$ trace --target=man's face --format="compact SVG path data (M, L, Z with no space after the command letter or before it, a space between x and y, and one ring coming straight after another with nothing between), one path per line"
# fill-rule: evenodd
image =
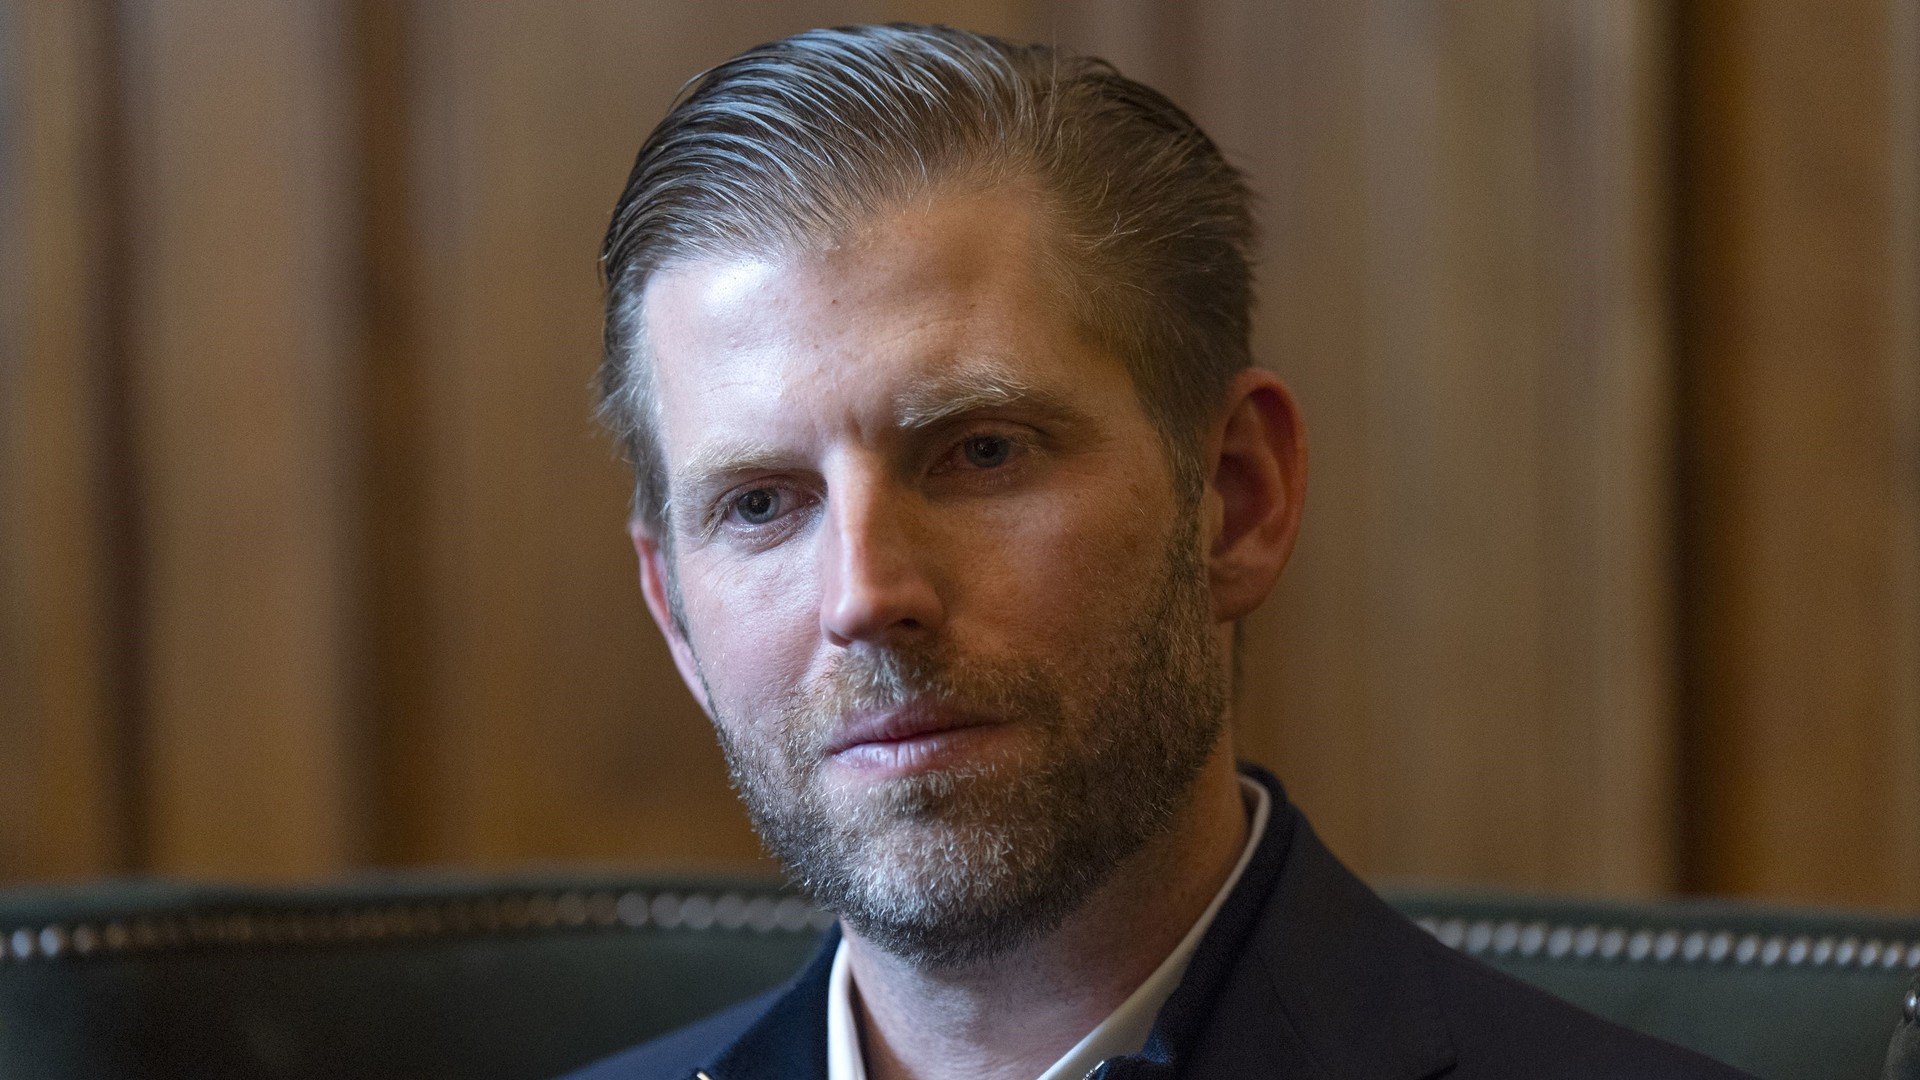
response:
M683 672L713 717L735 779L761 836L818 900L880 946L922 962L952 964L993 954L1058 924L1121 861L1171 821L1218 741L1227 701L1225 664L1200 552L1196 492L1177 491L1164 449L1121 363L1085 338L1041 270L1045 227L1021 193L1001 191L941 197L885 216L839 247L783 259L698 262L657 275L645 295L660 439L669 479L669 543L637 537L657 576L652 595ZM676 595L677 619L661 611L662 578Z

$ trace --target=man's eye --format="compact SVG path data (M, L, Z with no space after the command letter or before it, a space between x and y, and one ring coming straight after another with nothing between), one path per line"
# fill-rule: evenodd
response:
M1000 436L975 436L964 440L961 449L967 463L977 468L989 469L998 467L1006 462L1013 452L1013 440Z
M757 525L769 523L778 516L780 508L780 498L776 491L762 488L750 490L738 496L733 503L734 512L740 520L748 524Z

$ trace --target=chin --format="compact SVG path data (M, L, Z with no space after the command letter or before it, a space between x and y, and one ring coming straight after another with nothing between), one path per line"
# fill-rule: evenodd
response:
M920 968L949 969L990 961L1049 934L1080 904L1092 885L1064 878L1012 838L976 828L908 825L872 852L861 872L839 883L831 906L860 939Z

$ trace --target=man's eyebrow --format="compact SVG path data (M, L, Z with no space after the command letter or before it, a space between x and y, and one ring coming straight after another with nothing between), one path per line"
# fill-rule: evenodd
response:
M670 486L672 500L677 502L699 494L728 477L755 471L773 471L791 464L790 457L769 444L757 441L742 440L715 442L699 448L675 471L675 480Z
M966 414L993 409L1021 409L1072 418L1080 415L1062 396L1022 380L1004 365L992 362L974 362L960 365L951 370L915 383L902 394L896 406L896 422L903 429L925 429Z
M1060 395L1031 385L1000 363L972 362L915 382L900 395L894 405L894 421L901 430L924 430L953 419L984 410L1007 409L1033 412L1072 421L1084 416ZM793 466L792 455L762 440L720 440L699 448L673 470L668 503L681 504L701 501L708 492L734 477L757 472L776 472Z

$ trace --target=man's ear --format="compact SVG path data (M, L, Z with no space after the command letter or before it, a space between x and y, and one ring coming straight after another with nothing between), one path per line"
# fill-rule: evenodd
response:
M1291 555L1298 532L1307 479L1307 452L1304 429L1294 398L1278 377L1260 368L1249 368L1237 375L1228 388L1225 412L1208 446L1207 510L1209 583L1217 622L1235 621L1247 615L1266 599Z
M644 521L637 517L629 522L629 532L637 555L640 584L648 610L665 638L678 671L695 699L711 719L713 713L685 628L675 614L670 592L666 552Z

